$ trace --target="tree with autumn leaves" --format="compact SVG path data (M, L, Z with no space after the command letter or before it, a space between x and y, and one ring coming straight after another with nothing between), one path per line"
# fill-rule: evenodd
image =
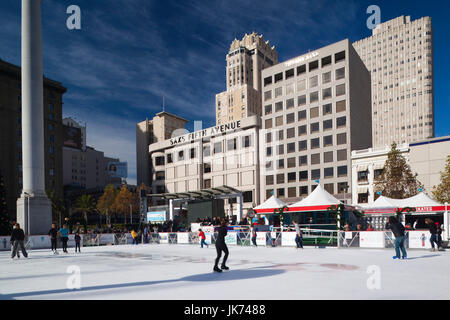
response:
M450 155L448 155L445 169L441 174L441 183L437 186L434 187L432 192L433 196L433 198L441 204L450 203Z
M405 158L401 154L397 148L397 144L393 143L384 167L382 174L375 181L375 193L381 192L381 195L387 197L395 199L405 199L417 195L423 187L423 185L417 178L417 173L414 175Z

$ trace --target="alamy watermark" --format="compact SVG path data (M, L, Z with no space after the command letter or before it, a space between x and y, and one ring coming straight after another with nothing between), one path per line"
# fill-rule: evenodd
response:
M81 10L79 6L75 5L71 5L67 8L66 13L71 15L66 19L66 25L69 30L81 30Z
M379 6L375 5L372 5L368 7L366 13L372 15L367 19L367 23L366 24L368 29L372 30L376 28L381 22L381 10Z
M66 282L66 285L67 289L72 290L77 290L81 289L81 270L80 266L72 265L67 268L66 273L70 274Z
M367 268L366 272L370 275L366 282L368 290L381 290L381 268L376 265L372 265Z

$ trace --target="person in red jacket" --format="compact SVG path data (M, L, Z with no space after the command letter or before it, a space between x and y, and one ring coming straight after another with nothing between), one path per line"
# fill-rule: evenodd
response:
M201 230L203 229L199 229L199 237L201 240L201 247L202 249L204 244L205 245L209 248L209 246L206 242L206 240L205 242L206 238L205 233Z

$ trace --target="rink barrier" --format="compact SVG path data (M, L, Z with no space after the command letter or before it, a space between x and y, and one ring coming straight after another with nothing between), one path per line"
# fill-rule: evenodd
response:
M364 231L360 232L354 231L339 231L339 248L376 248L381 249L390 248L394 248L395 237L391 231ZM405 248L412 249L431 249L431 245L430 241L431 233L427 230L416 230L412 231L407 231L405 237Z

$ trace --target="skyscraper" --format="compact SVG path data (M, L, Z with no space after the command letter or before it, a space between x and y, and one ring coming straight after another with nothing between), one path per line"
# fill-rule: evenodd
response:
M275 49L268 41L264 41L263 36L255 33L244 36L242 40L235 39L231 44L229 52L226 57L226 74L227 90L216 95L216 122L218 125L232 121L239 120L254 115L262 116L261 93L261 75L262 69L278 64L278 57Z
M433 37L432 22L430 17L425 17L412 21L410 16L402 16L378 25L373 31L372 36L356 42L353 45L371 73L372 83L372 93L373 143L374 147L389 145L394 141L399 144L418 141L434 137L435 128L434 119L433 57Z

